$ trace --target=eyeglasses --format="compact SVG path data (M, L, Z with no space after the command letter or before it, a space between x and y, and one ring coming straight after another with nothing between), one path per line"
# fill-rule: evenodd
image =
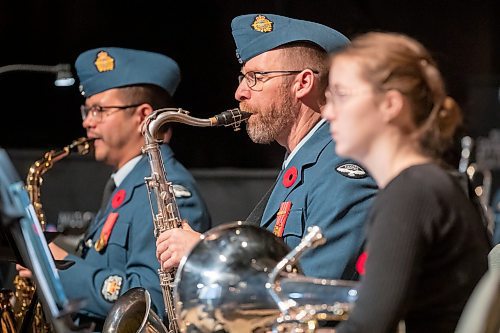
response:
M238 76L238 81L240 85L244 78L247 85L250 89L255 90L257 89L251 89L256 86L258 82L264 82L264 76L272 74L278 74L278 75L268 78L269 79L280 76L285 75L291 75L300 73L305 70L276 70L274 71L250 71L244 74L240 72ZM314 74L319 74L319 71L315 70L312 70Z
M367 94L373 92L373 90L368 88L357 89L337 88L334 88L326 90L325 94L327 101L331 101L334 104L341 104L346 102L353 97L358 96L362 96Z
M80 108L82 119L85 120L90 113L90 115L92 120L97 121L102 121L104 115L108 116L116 112L127 109L139 106L144 103L135 104L122 106L107 106L93 105L89 107L82 105ZM107 111L110 109L117 109L113 112Z

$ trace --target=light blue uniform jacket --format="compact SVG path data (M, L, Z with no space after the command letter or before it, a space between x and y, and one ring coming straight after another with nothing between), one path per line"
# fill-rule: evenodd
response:
M92 243L83 258L73 255L68 255L66 259L75 261L74 266L60 272L62 283L69 299L84 298L87 302L81 313L89 317L105 318L108 312L114 303L103 288L109 292L117 281L122 281L119 290L119 296L132 287L144 287L151 293L153 304L156 311L160 316L164 316L164 307L158 274L159 264L156 258L156 251L153 222L144 177L152 175L148 159L145 154L138 163L111 196L112 199L121 189L126 192L125 198L119 207L113 208L110 201L104 211L99 212L89 229L86 240L92 239ZM182 197L175 197L182 219L187 219L192 228L203 233L211 227L211 223L207 208L202 199L192 176L174 157L172 150L166 145L162 145L161 150L165 166L167 179L174 184L184 186L188 191L181 191ZM110 236L107 247L102 252L97 252L93 245L99 238L105 222L110 213L119 213L118 217Z
M291 208L284 228L283 239L287 245L293 248L298 245L310 226L319 226L326 240L326 244L306 251L299 261L305 275L333 279L346 279L357 278L354 267L365 239L364 230L365 218L377 190L376 184L371 177L357 178L350 177L362 177L363 169L351 168L356 163L336 156L335 145L330 136L328 124L324 122L300 149L288 164L287 168L280 173L276 184L270 196L261 220L261 226L272 232L276 223L276 218L282 202L291 202ZM284 185L283 176L290 176L291 167L297 168L297 178L289 188ZM349 178L345 170L349 168L354 171Z

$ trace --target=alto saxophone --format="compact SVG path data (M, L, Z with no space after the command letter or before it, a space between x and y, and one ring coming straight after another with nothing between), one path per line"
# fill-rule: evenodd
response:
M45 230L46 224L45 214L42 208L40 188L43 182L42 176L50 169L52 168L54 163L68 156L75 149L80 155L84 155L88 154L92 147L93 139L90 139L82 137L75 140L69 145L58 151L51 150L45 153L42 159L36 161L29 169L26 181L26 189L32 202L43 231Z
M58 151L53 150L46 152L42 158L31 165L28 172L26 180L26 189L34 208L36 214L44 232L46 228L46 220L41 201L41 186L43 182L42 176L52 167L54 163L68 156L71 152L75 150L81 155L85 155L91 150L93 139L83 137L74 141L69 145ZM14 314L19 327L25 317L36 289L31 279L23 278L18 275L15 278L13 283L15 287L15 300ZM41 303L36 304L32 327L32 332L50 332L51 328L50 324L46 322L42 310Z
M182 109L170 108L158 109L146 118L142 128L142 133L145 139L145 144L142 150L148 155L149 160L152 173L150 177L146 177L145 179L148 190L151 210L154 224L155 237L166 230L180 227L182 220L175 199L172 183L167 180L166 173L159 146L162 141L157 136L161 127L165 124L171 122L177 122L199 127L224 126L232 126L235 131L239 130L241 123L248 119L252 113L244 112L236 108L226 111L207 119L200 119L189 116L187 111ZM169 332L180 332L174 307L173 284L175 277L176 269L165 271L161 267L158 272L165 306L166 314L169 321ZM152 192L156 200L156 205L158 212L155 213L151 197Z

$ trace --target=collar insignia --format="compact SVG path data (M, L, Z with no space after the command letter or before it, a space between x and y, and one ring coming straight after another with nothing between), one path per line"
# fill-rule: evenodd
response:
M263 15L258 15L254 20L254 21L251 26L256 31L265 33L273 31L273 22L271 21Z
M99 72L103 72L110 71L114 70L115 66L115 62L114 58L109 55L106 51L100 51L97 55L97 57L94 63L98 71Z
M367 177L367 174L365 170L358 165L351 163L348 163L337 166L335 170L340 174L346 177L351 178L359 179Z

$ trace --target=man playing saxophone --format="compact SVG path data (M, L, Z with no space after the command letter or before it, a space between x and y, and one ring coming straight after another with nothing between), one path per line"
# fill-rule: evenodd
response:
M253 142L267 144L276 141L287 151L283 166L270 196L264 203L265 209L255 209L247 220L260 225L282 239L292 248L298 245L309 226L318 225L326 237L326 244L307 252L301 260L302 269L306 275L332 279L357 279L355 264L364 240L363 229L365 215L377 190L375 183L362 167L351 160L340 158L334 152L335 143L329 135L327 124L321 118L320 113L325 104L324 92L327 84L328 71L327 64L328 52L333 52L345 46L350 41L338 31L320 24L271 14L250 14L236 17L232 22L232 31L237 50L238 59L242 65L235 97L239 102L240 110L253 113L247 123L247 131ZM199 237L194 231L176 228L162 233L157 240L157 255L165 270L175 267Z
M86 103L81 108L83 124L89 138L94 139L95 159L113 167L114 171L106 187L101 208L82 241L82 257L70 254L54 244L49 245L55 258L75 261L73 266L59 273L69 299L85 298L87 302L79 315L79 324L89 321L96 322L98 331L110 309L119 296L132 287L143 287L150 292L156 313L164 314L164 307L158 274L159 264L155 255L155 240L152 217L144 178L152 173L147 159L141 150L144 145L144 138L141 133L141 126L144 120L153 110L172 106L172 96L180 82L180 70L175 61L163 55L144 51L120 48L107 47L85 51L77 59L75 65L80 82L80 89ZM211 220L193 177L175 158L168 144L162 144L161 152L182 218L188 221L191 227L201 233L211 228ZM163 130L164 143L168 143L172 133L171 127Z

